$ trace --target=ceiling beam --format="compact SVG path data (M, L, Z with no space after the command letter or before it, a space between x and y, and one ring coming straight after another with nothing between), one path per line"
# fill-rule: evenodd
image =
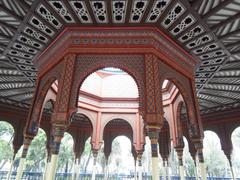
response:
M221 103L213 100L205 99L201 97L197 97L200 99L214 104L221 105L226 105L223 103Z
M32 96L30 97L28 97L21 100L21 102L26 102L32 99L34 97Z
M237 29L237 30L230 32L224 35L218 37L219 40L223 40L232 36L236 35L240 33L240 29Z
M4 22L0 21L0 26L2 26L8 29L14 33L17 31L17 27L16 29L15 27L8 24Z
M4 89L0 89L0 92L5 92L11 90L15 90L24 89L28 90L29 88L33 88L35 86L31 86L27 87L22 87L12 88Z
M226 79L230 78L239 79L239 76L215 76L211 79Z
M235 46L240 46L240 42L238 41L233 43L227 44L224 46L228 49L229 49Z
M1 77L26 77L22 74L0 74Z
M240 50L236 50L238 51L233 51L232 53L233 55L237 55L240 54Z
M21 81L17 80L19 81L0 81L0 84L4 84L13 83L29 83L29 81Z
M10 16L11 16L15 19L19 21L22 21L23 19L24 18L20 16L14 12L10 10L1 4L0 5L0 11L2 11L9 15Z
M10 39L11 41L11 37L4 34L0 33L0 36L5 39L9 41Z
M11 95L4 96L4 97L11 98L21 96L27 94L33 93L33 91L26 91L24 92L19 92L15 94Z
M238 13L234 15L229 17L229 18L223 21L222 21L219 23L215 25L210 28L212 32L213 31L214 31L219 28L223 26L227 25L227 24L239 19L240 17L240 13Z
M228 86L236 86L240 87L240 84L236 84L222 83L213 83L209 82L208 85L215 85Z
M15 0L25 11L26 13L30 8L31 6L24 1L22 0Z
M192 7L193 8L198 11L198 10L201 5L203 0L194 0L190 3Z
M201 92L201 93L198 94L201 95L202 94L203 95L215 97L222 99L230 99L236 101L240 99L234 98L227 96L216 94L210 94L205 92Z
M226 90L222 89L212 88L205 87L202 89L207 90L217 91L226 92L230 92L237 93L240 91L238 90Z
M202 19L205 20L216 13L220 10L222 9L230 3L234 1L232 0L226 0L222 2L218 5L210 10L205 14L202 16Z

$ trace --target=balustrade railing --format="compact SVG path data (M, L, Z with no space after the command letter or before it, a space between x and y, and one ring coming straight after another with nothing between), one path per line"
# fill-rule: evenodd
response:
M23 175L22 180L43 180L43 173L39 172L24 172ZM132 175L127 175L119 174L121 175L113 174L109 174L108 178L106 179L111 180L134 180L134 176ZM56 176L55 180L71 180L72 178L72 173L57 173ZM79 180L91 180L91 174L79 174ZM8 171L0 171L0 180L6 180L7 178ZM232 178L218 177L209 177L206 179L211 180L232 180ZM97 174L96 176L96 180L102 180L104 179L104 175L102 174ZM152 180L151 176L147 175L143 175L143 180ZM180 180L180 177L178 176L171 176L171 180ZM13 172L11 176L11 180L15 180L16 172ZM196 178L194 177L185 177L185 180L196 180ZM163 180L166 179L162 176L160 176L159 180ZM240 180L240 178L236 178L236 180Z

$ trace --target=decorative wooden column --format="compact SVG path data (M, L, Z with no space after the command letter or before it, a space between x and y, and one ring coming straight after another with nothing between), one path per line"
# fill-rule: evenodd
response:
M144 118L146 122L147 126L146 126L148 134L149 137L151 142L152 162L152 172L153 180L159 180L158 157L158 143L159 133L161 128L163 124L163 113L162 96L161 81L159 75L159 65L157 57L151 54L146 54L145 57L145 85L146 89L145 116Z
M53 146L51 146L51 159L49 167L48 175L47 176L47 180L51 180L55 179L56 168L57 166L58 156L60 148L61 141L64 135L65 129L66 129L66 125L60 124L53 124L53 138L54 136L53 142Z
M33 138L34 137L30 136L25 135L23 144L23 148L22 153L19 164L17 171L16 180L20 180L22 177L23 172L25 164L26 158L28 151L30 145Z
M192 141L188 141L189 143L189 152L194 162L194 173L197 180L198 178L198 169L196 155L197 155L197 151L194 146L191 142Z
M76 54L66 54L61 63L61 69L57 95L53 114L51 122L52 123L53 141L53 145L51 148L51 158L49 174L47 177L47 180L53 180L55 177L56 168L58 157L61 141L64 135L65 130L69 126L71 117L72 115L76 110L76 108L72 109L70 109L71 102L71 98L73 94L72 89L73 84L76 58Z

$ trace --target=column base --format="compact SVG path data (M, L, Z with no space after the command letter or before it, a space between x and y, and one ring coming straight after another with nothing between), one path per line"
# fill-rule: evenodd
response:
M24 158L20 158L19 166L18 167L17 171L16 180L21 180L22 176L25 163L26 159Z
M158 157L152 157L152 180L159 180L159 175L158 162L158 160L159 162Z

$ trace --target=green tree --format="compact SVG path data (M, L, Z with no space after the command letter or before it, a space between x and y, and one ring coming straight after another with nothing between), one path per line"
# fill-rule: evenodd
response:
M203 152L206 164L207 172L208 176L213 177L221 177L230 176L229 168L228 164L227 159L221 149L220 141L217 135L213 132L209 131L205 131L204 134L204 147Z
M232 157L231 157L234 170L235 174L236 177L240 177L240 154L239 156L240 148L240 127L239 127L235 129L232 134L232 138L233 148Z
M14 135L14 130L12 126L9 123L5 122L1 121L3 122L0 122L0 170L2 170L2 169L7 162L11 161L13 154L12 143Z
M26 171L30 171L41 172L43 171L45 166L46 148L46 136L45 132L41 129L39 129L37 136L34 138L29 148L29 150L26 161Z
M65 133L61 143L59 154L58 163L58 172L71 172L71 170L73 166L74 161L73 150L73 140L72 136L68 133Z

